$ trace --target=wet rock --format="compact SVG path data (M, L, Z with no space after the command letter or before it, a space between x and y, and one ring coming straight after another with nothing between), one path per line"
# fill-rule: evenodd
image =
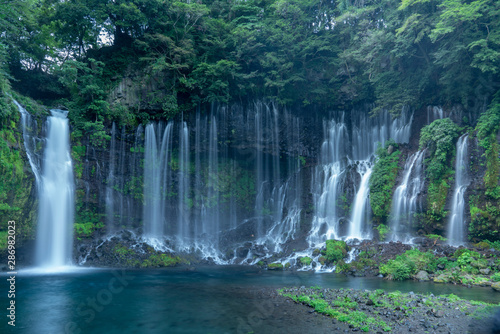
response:
M484 268L486 269L480 269L479 272L484 275L489 275L491 271L489 268Z
M447 276L443 274L440 274L440 275L434 278L433 281L436 283L447 283L449 280Z
M420 281L427 281L429 280L429 276L427 272L422 270L420 271L415 275L415 279L419 280Z
M422 237L417 237L412 240L414 242L412 243L419 244L425 244L427 241L427 239Z
M495 282L497 283L493 283L491 286L495 291L499 291L500 293L500 282Z
M245 248L239 248L237 252L237 256L241 258L245 258L248 254L249 253L249 249Z

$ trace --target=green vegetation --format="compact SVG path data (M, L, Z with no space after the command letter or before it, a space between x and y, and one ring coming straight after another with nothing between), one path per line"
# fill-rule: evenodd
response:
M128 267L154 268L159 267L169 267L174 266L182 262L181 258L177 256L173 256L168 254L161 253L154 251L151 247L148 251L149 255L145 259L143 254L136 253L133 249L130 249L125 246L121 244L117 244L113 249L113 251L116 256L119 263Z
M385 238L387 234L388 234L390 230L389 229L386 225L382 224L381 224L377 226L376 229L378 232L379 236L379 240L381 241L385 241Z
M292 299L294 302L304 304L313 308L317 312L331 317L348 324L354 328L358 328L365 332L372 330L382 330L386 332L391 331L391 327L378 317L372 317L361 311L357 311L358 303L353 301L340 290L336 299L329 301L325 300L324 294L319 295L314 292L318 291L311 287L309 290L291 291L283 289L277 291L283 296Z
M318 287L287 288L279 289L278 293L282 296L290 299L297 303L303 304L313 308L316 312L327 315L339 321L346 323L351 328L365 332L388 332L394 329L403 330L400 326L413 319L422 317L422 314L433 315L440 317L454 313L480 319L493 314L498 305L476 301L464 300L453 294L436 296L429 294L402 293L398 291L388 293L379 289L374 291L345 289L322 289ZM436 328L434 324L427 328Z
M255 196L255 178L253 174L247 170L242 168L235 160L226 160L218 164L217 174L210 174L208 166L207 165L204 171L205 175L205 185L213 185L212 198L205 198L203 202L204 205L213 206L223 203L229 204L231 200L235 200L238 206L246 210L253 210L254 206L253 199ZM202 202L200 197L197 201L196 205L201 205Z
M348 273L354 270L361 273L368 269L377 269L378 265L376 260L378 255L378 252L376 248L372 248L366 251L362 251L357 255L355 260L349 263L345 263L341 262L337 265L336 270L337 273Z
M425 160L425 173L429 183L427 201L427 213L424 228L428 230L443 228L443 221L447 213L444 209L449 189L451 185L453 172L451 166L451 162L455 154L455 143L459 135L459 127L448 118L443 119L439 119L424 127L421 131L420 138L419 149L427 149L430 157Z
M91 237L93 233L96 229L104 228L104 224L100 222L96 223L90 222L86 222L88 223L75 223L74 226L75 233L78 238L85 237Z
M394 141L391 140L386 143L385 147L379 147L376 153L377 155L377 161L373 167L371 176L369 181L370 185L370 203L375 219L379 220L384 219L389 215L391 208L393 190L398 172L398 164L401 152L397 150L398 146Z
M380 266L380 273L386 275L390 278L396 280L404 280L409 279L419 271L424 270L432 272L436 270L437 265L437 261L433 253L429 251L424 253L415 249L406 251L403 255L399 255L393 260L389 260L387 263Z
M0 216L4 217L0 223L0 234L7 230L7 223L11 220L16 221L16 237L17 245L21 244L23 240L33 238L35 234L35 227L36 219L34 213L36 208L31 194L35 186L35 181L32 173L24 166L29 166L24 150L22 133L20 131L20 115L15 106L9 102L2 111L3 118L0 118Z
M167 267L174 266L180 263L181 259L177 256L178 257L173 257L169 255L165 254L151 254L148 259L145 260L139 265L144 268L147 267Z
M306 266L307 266L311 265L312 261L313 260L309 257L304 257L300 258L300 261L301 265Z
M341 108L367 102L375 104L375 113L384 107L398 114L406 104L415 107L435 103L462 103L467 109L472 104L470 97L494 92L499 71L498 3L492 0L474 1L470 4L453 1L401 1L398 6L388 0L375 3L336 1L326 3L319 0L285 2L280 0L233 2L207 1L202 3L181 1L153 2L126 0L117 2L78 0L67 2L10 0L0 5L0 25L5 37L0 52L0 106L5 106L5 95L11 83L16 90L38 99L63 100L74 113L70 113L75 128L84 129L89 123L102 124L113 120L120 124L133 124L159 118L169 119L190 111L200 104L249 100L253 98L267 98L284 105L316 105ZM158 90L146 92L145 97L135 91L133 106L126 107L108 100L109 93L126 75L133 76L138 86L146 86L153 82ZM99 129L90 129L90 134L99 137ZM104 41L98 37L101 32L108 34ZM140 108L146 104L154 107L147 111Z
M469 232L468 236L470 240L478 240L487 239L496 241L500 241L500 201L493 199L487 199L487 196L481 196L477 195L475 196L471 196L469 201L471 222L470 222L468 230Z
M283 270L283 265L280 263L271 263L269 264L268 264L267 268L270 270Z
M348 247L345 242L346 241L336 240L327 240L326 243L326 248L324 252L325 257L327 262L330 263L335 263L341 260L347 255Z
M477 192L476 196L470 198L470 206L471 222L469 226L469 238L472 240L479 239L500 240L500 186L499 182L500 178L500 145L497 138L500 128L500 93L497 93L486 112L481 115L476 128L479 145L484 151L483 158L485 159L486 169L483 180L484 182L484 188Z
M426 238L432 239L436 241L446 241L447 239L440 235L434 234L429 234L425 236L428 237Z

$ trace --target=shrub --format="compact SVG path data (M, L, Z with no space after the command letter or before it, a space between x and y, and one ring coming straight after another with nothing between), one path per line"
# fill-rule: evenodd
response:
M392 197L392 191L395 184L398 171L398 163L400 155L400 150L395 150L389 154L388 149L390 145L397 149L397 145L392 139L386 143L385 147L379 147L376 153L377 155L377 160L372 170L372 173L369 181L370 185L370 205L373 211L375 217L379 218L388 216L390 212Z
M380 241L384 241L386 236L389 232L389 229L386 225L382 224L381 224L376 227L376 228L379 234L379 237Z
M399 255L393 260L389 260L387 263L380 266L380 273L390 276L390 278L397 280L404 280L409 278L420 270L425 270L431 272L436 271L438 262L430 251L424 253L418 250L413 249L407 251L403 254Z
M325 256L327 261L333 263L338 261L344 258L347 254L347 246L345 242L340 240L327 240L326 243L326 252Z
M268 269L271 270L283 270L283 265L280 263L270 263L272 264L268 264Z

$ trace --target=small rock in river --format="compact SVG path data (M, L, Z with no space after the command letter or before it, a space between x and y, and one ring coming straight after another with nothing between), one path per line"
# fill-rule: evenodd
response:
M442 310L438 310L434 312L434 316L437 318L442 318L444 315L444 311Z

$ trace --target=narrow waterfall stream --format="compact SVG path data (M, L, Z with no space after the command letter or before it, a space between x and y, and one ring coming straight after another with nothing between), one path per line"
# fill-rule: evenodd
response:
M161 122L156 127L152 124L146 125L145 138L144 180L144 206L143 210L144 224L144 235L146 238L155 239L163 237L167 222L166 213L164 192L166 192L170 183L170 174L166 164L168 164L172 137L172 123L168 123L165 127Z
M321 159L322 165L316 166L314 174L312 189L314 195L315 213L313 220L312 227L308 239L311 247L323 243L328 239L337 239L340 237L339 232L337 206L339 186L344 169L342 158L345 158L345 145L348 141L348 135L347 128L342 116L339 122L332 120L323 122L325 137L321 147Z
M455 179L454 192L452 203L452 207L450 219L448 225L448 231L447 235L449 244L455 246L463 245L466 240L465 228L464 211L465 203L464 198L464 194L469 184L468 167L468 135L466 134L459 138L456 145Z
M368 161L362 161L358 167L358 173L362 176L358 192L357 193L353 205L351 219L351 223L349 227L348 239L367 239L371 237L367 227L367 225L369 218L369 210L366 208L369 207L369 201L368 197L369 193L369 179L373 170Z
M55 109L51 111L52 116L47 118L47 131L46 144L43 157L43 167L41 177L41 186L39 192L39 209L36 251L36 266L51 269L66 266L72 263L73 228L74 216L74 195L75 189L73 173L73 167L70 153L69 138L69 126L67 116L67 111Z
M417 209L417 200L423 184L422 166L423 162L423 158L425 149L409 156L405 164L403 174L403 178L400 185L396 189L393 196L390 218L390 227L391 233L390 240L395 241L401 241L405 243L410 242L411 236L411 224L413 217Z
M41 164L40 160L35 153L37 139L33 134L34 128L36 128L36 121L32 120L31 115L16 101L13 102L17 107L21 115L21 119L23 138L25 150L32 170L35 176L35 180L38 192L40 190L41 176L40 174Z

